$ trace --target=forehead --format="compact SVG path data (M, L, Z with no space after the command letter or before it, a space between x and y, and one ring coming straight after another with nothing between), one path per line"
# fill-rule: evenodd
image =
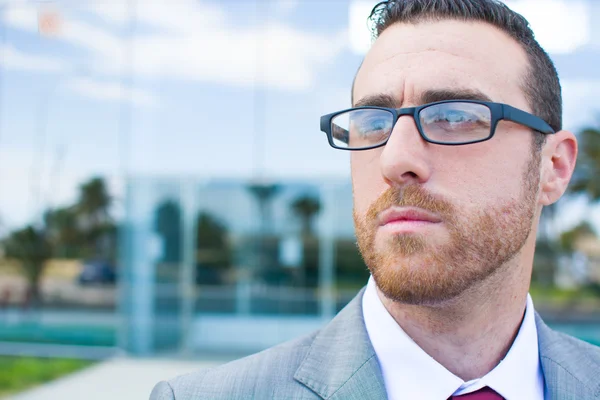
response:
M528 64L526 55L519 43L497 28L486 23L445 20L437 22L424 22L416 24L397 23L387 28L375 42L366 57L356 77L353 95L354 104L367 96L385 94L394 98L397 107L421 104L421 94L433 90L470 91L481 92L493 101L507 103L526 110L530 109L521 88Z

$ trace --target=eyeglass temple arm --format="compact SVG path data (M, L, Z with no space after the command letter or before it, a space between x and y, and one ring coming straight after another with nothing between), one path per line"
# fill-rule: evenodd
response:
M349 143L349 131L337 125L331 123L331 119L333 114L329 114L321 117L320 122L321 131L331 134L331 137L342 141L345 143Z
M513 107L508 105L503 105L503 119L518 123L545 134L554 134L555 132L553 128L547 123L545 121L538 117Z

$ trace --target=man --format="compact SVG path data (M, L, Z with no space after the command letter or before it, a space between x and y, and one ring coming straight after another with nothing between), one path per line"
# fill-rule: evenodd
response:
M354 108L324 116L320 123L333 147L353 151L351 155L355 226L359 247L372 276L366 288L324 328L314 334L223 366L159 383L152 394L153 399L510 399L600 399L600 349L549 329L535 312L529 293L537 226L542 208L557 201L564 193L573 172L577 154L575 135L561 129L561 89L553 63L535 40L526 20L496 0L398 0L380 3L371 14L377 38L358 71L352 93Z

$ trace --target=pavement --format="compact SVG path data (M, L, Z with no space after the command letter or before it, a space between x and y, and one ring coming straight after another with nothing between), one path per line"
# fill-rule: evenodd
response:
M229 360L220 359L187 361L163 359L141 359L121 357L105 361L43 385L7 398L13 400L50 400L54 399L63 400L109 400L148 400L154 385L160 381L172 378L179 375L214 366L221 364Z

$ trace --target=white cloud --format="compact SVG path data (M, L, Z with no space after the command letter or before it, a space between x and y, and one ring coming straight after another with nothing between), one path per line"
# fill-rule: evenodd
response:
M202 81L247 86L257 83L268 86L291 90L300 90L310 88L315 80L317 68L331 60L331 54L339 52L341 39L337 37L327 40L317 35L303 34L281 24L273 24L254 31L249 31L245 34L225 31L213 34L196 32L178 39L166 38L141 38L136 40L134 49L135 65L134 70L137 75L149 77L166 76Z
M64 10L54 7L55 12L59 14L61 19L59 32L49 40L63 40L75 45L80 46L96 54L101 54L108 55L122 52L124 43L120 38L104 30L82 22L75 19ZM5 21L8 26L29 32L38 32L38 7L33 4L10 7L8 8L5 15Z
M158 104L158 99L152 94L143 90L135 88L125 87L120 84L109 82L101 82L86 78L77 78L67 82L66 87L70 90L86 97L100 100L123 101L130 101L137 106L153 107Z
M563 107L564 125L565 129L576 131L583 128L585 126L598 124L600 115L600 79L593 80L583 79L566 79L561 81L561 85L563 90Z
M89 9L100 17L107 22L116 25L123 25L129 21L129 13L125 2L95 2L89 5Z
M371 32L370 31L367 24L367 19L373 8L380 1L374 0L354 0L350 3L349 10L349 37L352 50L359 55L367 53L371 46L372 42Z
M127 70L128 49L132 46L133 67L135 75L148 78L171 78L246 86L256 84L290 90L304 90L314 85L319 68L332 61L347 44L347 33L343 32L330 36L306 32L275 22L252 28L242 27L229 23L228 16L221 7L200 3L194 0L180 0L176 3L149 1L135 10L137 24L157 28L157 33L142 35L137 32L132 40L121 38L105 29L93 26L64 13L61 32L56 40L63 40L89 50L89 69L95 73L117 76ZM122 3L99 3L85 6L87 10L96 14L108 22L123 29L129 25L129 18L133 13ZM37 16L35 7L31 6L9 11L6 21L9 26L31 31L37 29Z
M152 26L168 32L177 33L195 32L199 29L198 24L200 23L210 30L219 28L227 24L227 15L221 7L192 0L179 0L175 2L168 2L164 0L149 0L143 2L143 7L132 8L125 2L94 2L86 5L86 9L99 16L111 24L126 25L133 17L138 22Z
M4 10L4 21L8 26L32 32L37 32L38 28L38 19L37 9L30 5L16 5L14 6L10 6Z
M276 9L275 7L276 12L278 12L282 14L288 14L295 10L298 6L299 4L299 0L278 0L275 4Z
M2 64L4 68L16 70L34 71L43 72L59 72L65 70L66 66L64 61L50 57L31 54L21 51L10 44L0 46L0 64Z
M555 54L572 52L587 44L591 37L591 17L590 2L585 0L509 0L504 2L513 10L520 13L529 21L538 41L545 50Z
M91 26L89 24L74 20L66 20L59 37L89 50L93 53L104 55L120 55L123 51L123 47L127 43L115 35L109 33L105 30Z
M538 41L548 52L556 54L572 52L589 43L591 36L591 23L590 0L505 0L504 2L512 9L521 14L529 21ZM372 9L379 1L375 0L353 0L350 4L349 10L350 28L350 39L351 47L357 54L365 54L371 46L371 36L366 24L367 17Z
M271 23L255 28L241 28L230 26L223 10L214 6L193 2L183 1L175 6L164 3L151 3L139 10L138 18L143 23L160 28L163 33L153 36L135 37L134 44L135 72L141 76L154 77L163 76L246 86L258 83L263 85L292 90L301 90L312 86L319 67L333 59L345 45L345 35L330 37L300 31L278 23ZM119 67L112 62L104 65L108 70ZM113 21L117 20L113 14Z

